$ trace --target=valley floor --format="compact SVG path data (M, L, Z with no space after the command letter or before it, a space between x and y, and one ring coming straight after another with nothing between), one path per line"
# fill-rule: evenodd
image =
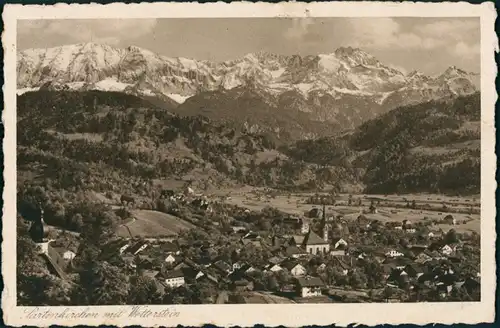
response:
M352 204L348 205L349 194L343 194L336 196L338 200L334 206L327 206L328 215L336 216L341 215L347 219L355 219L369 207L372 201L377 204L377 213L363 213L370 219L375 219L383 222L408 220L412 222L417 222L421 220L442 220L447 214L452 214L459 224L455 225L436 224L431 227L436 230L442 229L445 233L452 228L459 232L475 232L480 233L480 196L457 197L435 194L376 195L362 194L352 195ZM315 194L308 193L290 194L278 194L260 189L250 189L224 191L225 195L230 195L226 201L231 204L257 211L269 206L293 215L303 215L314 208L320 208L321 206L308 203L307 199ZM415 201L416 209L405 206Z

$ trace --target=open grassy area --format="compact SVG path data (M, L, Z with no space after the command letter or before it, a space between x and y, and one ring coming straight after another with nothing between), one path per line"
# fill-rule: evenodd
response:
M117 234L123 237L141 237L164 236L176 235L181 231L190 229L194 227L191 223L185 221L177 217L162 212L147 210L133 210L134 220L118 228Z
M346 219L355 219L361 214L368 209L372 200L380 203L377 207L377 213L371 214L364 214L367 218L382 221L382 222L407 220L415 222L426 219L430 220L442 220L447 214L451 214L460 224L454 226L441 224L431 226L431 229L447 231L452 228L459 232L468 232L473 231L480 232L480 214L470 214L466 211L471 207L477 210L480 206L480 196L460 197L453 197L444 195L428 194L409 194L405 195L353 195L353 205L347 206L348 195L339 195L336 206L327 206L327 216L343 215ZM297 215L303 215L315 207L322 207L318 205L306 204L306 199L310 194L279 195L274 197L266 196L263 192L253 193L246 191L231 191L231 198L226 202L257 211L267 206L274 207L284 212ZM419 205L429 204L430 210L413 209L404 207L407 203L414 201ZM463 213L454 213L455 210L465 211ZM449 209L443 210L443 202ZM362 201L361 206L357 202L358 198ZM467 224L461 224L465 220Z

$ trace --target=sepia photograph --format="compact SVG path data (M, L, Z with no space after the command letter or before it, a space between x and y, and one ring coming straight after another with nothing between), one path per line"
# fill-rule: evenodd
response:
M486 136L492 138L494 106L484 109L481 16L446 17L444 10L440 16L325 17L309 15L298 17L122 17L66 17L17 19L13 34L15 66L10 68L15 89L11 133L16 157L12 171L13 209L10 216L13 249L4 249L2 257L12 256L14 283L9 294L31 319L51 319L38 308L67 307L61 318L92 318L91 312L72 313L73 307L124 306L139 316L155 305L173 318L182 305L217 305L217 312L229 305L294 305L297 312L304 304L334 307L349 303L356 312L371 304L480 304L484 297L484 273L494 285L494 257L484 266L484 224L488 224L490 252L494 250L494 139L485 139L486 110L491 118ZM490 184L487 209L483 201L485 181Z

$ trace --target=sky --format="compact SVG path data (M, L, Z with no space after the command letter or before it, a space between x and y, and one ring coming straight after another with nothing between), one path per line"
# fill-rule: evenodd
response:
M360 48L378 58L382 63L407 72L417 70L427 74L439 74L451 65L473 72L480 72L480 25L479 18L424 18L420 17L374 18L336 18L181 18L151 19L19 20L17 30L17 45L19 50L30 48L44 48L70 44L91 42L104 43L117 47L138 46L166 56L218 61L236 59L249 53L261 51L287 55L295 54L304 55L327 54L342 46L350 46Z

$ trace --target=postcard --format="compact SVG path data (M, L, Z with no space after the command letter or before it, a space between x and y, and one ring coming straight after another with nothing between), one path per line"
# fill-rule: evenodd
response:
M496 16L494 3L323 3L169 3L57 5L6 5L4 13L4 166L2 272L5 285L2 304L5 322L12 326L84 325L199 326L210 323L219 326L301 326L308 325L468 323L493 322L496 284L495 241L495 90L497 38L493 27Z

